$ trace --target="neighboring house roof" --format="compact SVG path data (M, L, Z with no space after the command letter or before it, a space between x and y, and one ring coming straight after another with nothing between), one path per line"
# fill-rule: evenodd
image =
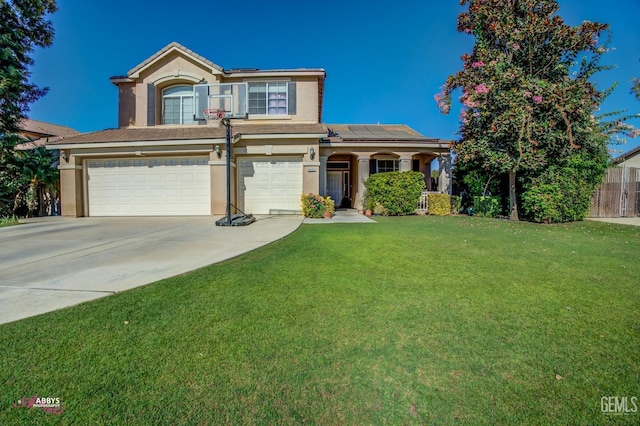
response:
M637 147L628 151L613 159L612 164L615 165L621 163L630 159L640 154L640 146Z
M16 146L16 150L27 150L36 148L44 145L48 142L79 134L79 132L69 127L44 122L30 119L25 119L20 123L21 135L32 140L30 141Z
M49 142L47 146L54 147L63 145L94 144L120 142L131 142L185 140L226 138L226 130L223 126L216 128L205 126L195 126L187 127L181 126L159 127L109 129L95 132L82 134L77 136ZM317 134L326 135L326 127L322 124L250 124L246 125L232 125L234 137L248 135L281 134L279 135Z
M20 127L24 132L28 133L37 134L41 136L64 136L75 135L79 134L79 132L69 127L48 123L31 119L26 119L21 122Z

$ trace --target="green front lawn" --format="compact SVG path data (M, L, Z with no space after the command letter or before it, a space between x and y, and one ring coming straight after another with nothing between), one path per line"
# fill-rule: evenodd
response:
M17 225L19 222L18 218L14 216L10 217L0 217L0 228L3 227Z
M298 424L304 422L315 424L638 424L640 412L617 416L601 414L602 396L640 397L640 228L588 222L557 226L536 225L467 217L377 218L379 224L307 225L282 241L227 262L76 307L0 326L0 424ZM60 397L65 410L60 416L40 410L12 407L17 400L34 395Z

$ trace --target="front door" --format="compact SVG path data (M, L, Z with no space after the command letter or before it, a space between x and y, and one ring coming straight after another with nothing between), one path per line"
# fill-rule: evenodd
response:
M343 171L327 171L327 192L330 197L334 200L336 207L340 206L343 196Z

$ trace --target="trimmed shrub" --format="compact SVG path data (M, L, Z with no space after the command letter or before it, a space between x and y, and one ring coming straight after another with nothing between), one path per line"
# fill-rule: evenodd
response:
M366 193L365 202L366 207L372 208L378 204L381 206L385 215L403 215L414 214L420 198L425 186L423 173L410 171L406 172L390 172L371 175L365 182Z
M315 218L322 218L324 214L325 208L325 201L323 196L312 194L302 194L301 199L302 209L304 217Z
M432 215L444 216L451 214L451 197L449 194L435 193L428 193L428 213Z
M563 168L550 168L541 175L530 181L529 189L522 193L522 208L524 216L531 221L543 223L560 223L583 220L587 216L590 206L591 198L600 181L600 176L590 176L593 172L585 167L571 165Z
M473 199L473 213L478 216L482 217L486 217L495 218L499 217L501 210L501 198L498 196L474 196Z

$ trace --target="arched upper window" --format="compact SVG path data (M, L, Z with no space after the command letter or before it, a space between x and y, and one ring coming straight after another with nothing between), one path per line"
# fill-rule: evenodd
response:
M163 124L190 124L194 123L194 103L193 90L192 86L187 85L171 86L163 90L163 96L162 112Z

